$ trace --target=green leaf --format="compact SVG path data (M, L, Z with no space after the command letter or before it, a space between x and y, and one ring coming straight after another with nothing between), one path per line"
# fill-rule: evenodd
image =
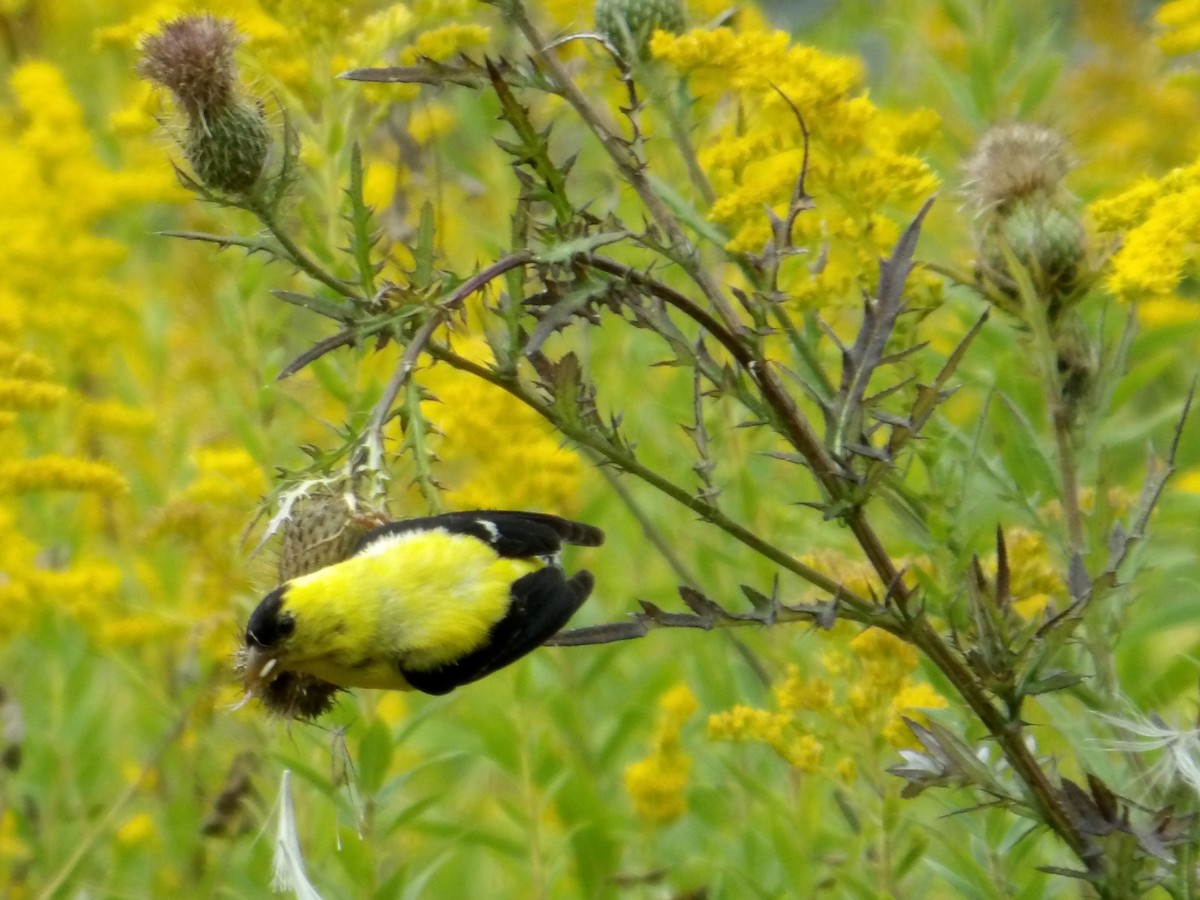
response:
M421 207L416 243L413 249L415 264L413 279L415 286L424 287L432 282L435 253L434 240L435 236L434 213L432 204L427 200Z
M347 193L350 203L349 222L351 226L351 236L350 247L358 269L360 286L367 297L372 297L376 294L375 279L376 270L371 258L371 249L375 241L372 226L372 209L365 204L362 153L359 145L356 141L352 148L350 162L350 183Z
M372 795L378 791L383 784L393 757L393 746L392 737L389 730L382 720L375 718L368 725L359 742L357 761L360 786L364 793Z
M589 235L555 244L544 249L534 257L534 261L546 264L555 264L568 262L575 257L582 254L587 254L600 247L618 242L631 236L629 232L622 230L614 232L601 232Z

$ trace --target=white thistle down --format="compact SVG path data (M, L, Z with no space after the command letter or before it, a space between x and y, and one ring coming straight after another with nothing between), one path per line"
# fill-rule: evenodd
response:
M273 862L272 889L276 892L292 891L299 900L323 900L307 877L297 831L294 807L290 792L290 769L282 772L279 801L279 815Z
M1160 783L1178 778L1200 797L1200 727L1188 729L1174 728L1153 712L1147 716L1127 719L1101 714L1100 718L1121 731L1133 736L1129 739L1102 741L1103 745L1108 749L1145 754L1157 750L1166 751L1150 770L1151 777Z

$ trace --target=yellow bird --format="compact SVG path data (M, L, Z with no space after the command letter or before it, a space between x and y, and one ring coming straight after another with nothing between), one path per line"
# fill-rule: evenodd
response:
M479 510L392 522L367 532L350 558L286 582L268 593L249 617L240 658L247 693L268 699L272 683L281 678L342 688L414 689L441 695L513 663L559 631L591 593L594 579L586 570L567 578L558 556L564 544L599 546L604 532L594 527L541 513Z

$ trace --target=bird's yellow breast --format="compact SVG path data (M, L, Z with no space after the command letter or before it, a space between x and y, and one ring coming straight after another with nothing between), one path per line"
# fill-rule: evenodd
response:
M478 648L509 607L511 582L544 566L539 559L501 559L486 543L469 536L449 533L439 529L382 537L355 557L289 582L283 608L296 622L288 644L285 666L345 687L406 689L407 685L398 669L428 669L449 663Z

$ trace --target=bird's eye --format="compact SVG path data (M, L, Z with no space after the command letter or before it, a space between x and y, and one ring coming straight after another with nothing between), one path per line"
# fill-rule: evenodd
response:
M285 614L279 618L277 632L280 639L288 636L292 634L295 628L295 621L291 614Z
M245 640L247 645L254 645L262 647L272 647L293 633L295 626L294 617L289 613L282 611L284 596L284 587L279 587L267 594L251 615L246 628Z

